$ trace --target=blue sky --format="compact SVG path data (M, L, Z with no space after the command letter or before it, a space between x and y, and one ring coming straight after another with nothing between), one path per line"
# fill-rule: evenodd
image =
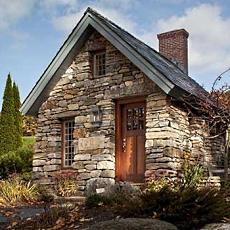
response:
M230 1L226 0L211 0L207 1L195 0L13 0L9 1L5 0L0 0L0 105L1 103L7 74L10 72L13 78L19 86L22 102L41 75L84 12L88 6L93 8L153 47L158 50L158 42L156 36L159 33L175 29L184 28L190 33L189 42L189 75L197 81L207 89L210 89L213 81L220 73L230 67ZM227 73L219 84L230 83L230 73Z

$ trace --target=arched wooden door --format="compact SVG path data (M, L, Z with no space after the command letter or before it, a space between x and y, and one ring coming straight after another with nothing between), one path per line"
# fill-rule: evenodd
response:
M146 105L143 99L135 100L118 101L117 105L116 116L116 176L117 180L121 181L138 182L143 182L144 178L145 168L145 121Z

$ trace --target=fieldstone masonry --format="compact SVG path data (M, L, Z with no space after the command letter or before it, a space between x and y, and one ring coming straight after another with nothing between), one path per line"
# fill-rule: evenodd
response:
M33 165L34 178L40 183L49 184L53 183L53 178L56 172L61 169L61 159L62 145L61 140L62 120L70 117L75 119L74 139L75 149L75 154L73 168L78 174L77 181L80 195L88 190L94 190L98 188L104 187L115 182L115 104L114 99L129 97L146 96L146 141L145 145L146 149L146 177L156 174L173 177L177 175L186 154L194 159L199 156L206 164L212 164L212 154L211 149L206 148L202 133L198 134L194 132L195 122L191 123L190 119L185 111L172 102L172 100L112 45L99 34L95 31L90 37L65 73L51 92L46 102L44 102L39 111L38 120L38 127L36 137L36 151L34 156ZM105 76L96 77L92 75L91 53L102 49L106 49L106 72ZM102 123L96 128L90 121L90 116L95 105L100 107L102 114ZM203 156L211 156L207 159Z

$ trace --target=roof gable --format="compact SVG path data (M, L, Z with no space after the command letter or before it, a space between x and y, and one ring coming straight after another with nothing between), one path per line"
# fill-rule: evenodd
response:
M112 44L153 81L167 94L174 96L176 96L180 93L185 92L199 97L207 94L207 92L197 83L185 74L175 65L172 62L165 58L153 49L137 39L127 32L109 20L105 18L93 10L88 8L83 16L71 33L38 81L22 105L21 110L24 114L32 115L36 115L41 105L48 97L50 91L64 72L67 69L73 58L79 51L84 42L89 36L94 28Z

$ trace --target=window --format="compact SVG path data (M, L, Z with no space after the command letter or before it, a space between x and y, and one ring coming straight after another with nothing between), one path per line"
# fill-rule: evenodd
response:
M141 107L129 108L127 110L127 129L128 131L137 130L142 130L144 129L145 115L144 116L145 111L144 107L140 106Z
M94 65L93 65L94 67L94 76L100 76L105 75L105 51L101 51L103 52L98 52L94 54L94 61L93 59Z
M63 121L63 129L62 142L63 148L62 146L63 156L63 167L71 167L72 164L74 160L74 152L75 152L73 140L74 122L74 120Z

